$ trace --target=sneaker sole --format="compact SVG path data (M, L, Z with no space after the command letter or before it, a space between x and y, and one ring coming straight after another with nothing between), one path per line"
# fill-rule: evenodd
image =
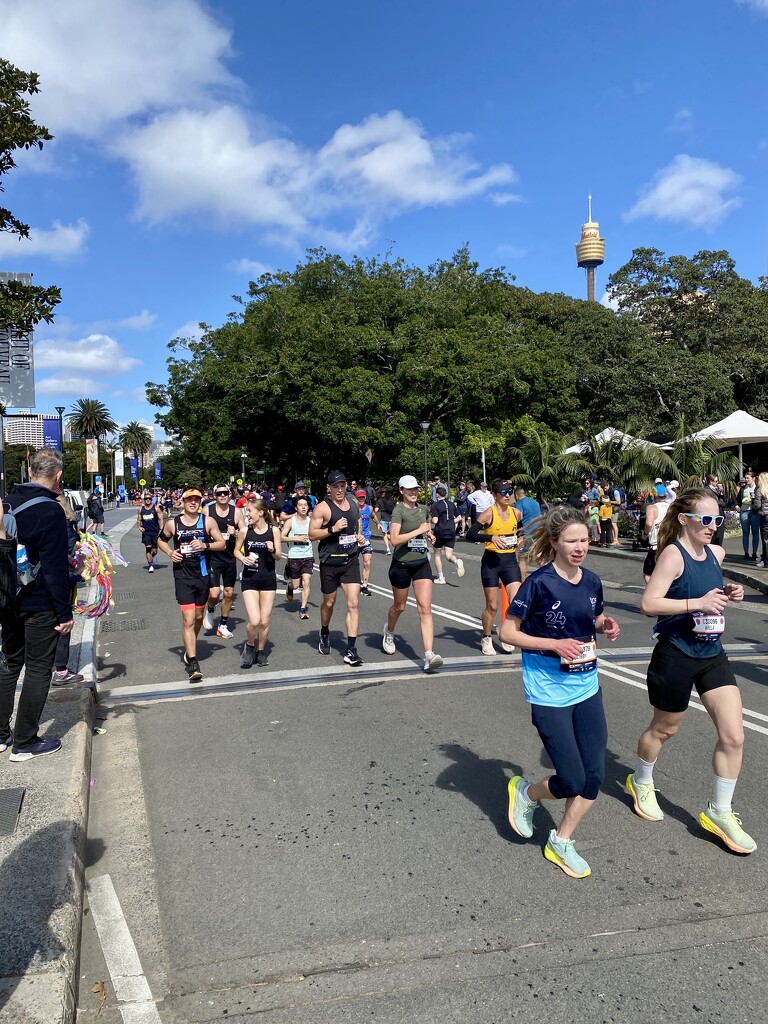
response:
M15 754L12 752L9 758L9 761L19 763L58 752L63 748L59 747L55 749L35 754L29 753L23 753Z
M188 682L192 683L201 681L203 677L201 672L193 673L189 675Z
M731 851L743 854L750 854L756 849L756 845L752 848L748 849L740 846L724 832L721 828L708 818L705 812L701 812L699 816L699 821L702 827L707 831L719 837Z
M659 818L650 815L642 810L639 805L636 794L631 782L631 775L628 776L624 786L624 790L632 798L634 811L641 819L649 821L659 821L664 820L663 811Z
M575 872L547 845L544 849L545 858L559 867L567 876L574 878L583 878L591 875L591 870L589 867L586 872L580 874Z
M233 634L229 633L229 634L222 633L221 631L217 630L216 632L216 636L220 638L227 639L231 639L233 638Z
M508 816L508 821L510 826L515 833L522 838L527 839L532 837L533 831L529 834L523 833L516 825L514 821L513 812L516 789L516 782L523 777L515 776L508 782L508 795L509 799Z

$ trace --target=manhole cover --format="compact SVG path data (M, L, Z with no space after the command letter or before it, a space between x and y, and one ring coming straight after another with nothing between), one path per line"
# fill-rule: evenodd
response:
M112 595L115 601L128 600L132 600L136 599L136 592L127 592L114 592Z
M144 619L117 618L111 619L102 620L101 628L101 632L134 631L138 631L147 629Z
M25 792L25 787L19 787L0 790L0 836L7 837L14 835L17 822Z

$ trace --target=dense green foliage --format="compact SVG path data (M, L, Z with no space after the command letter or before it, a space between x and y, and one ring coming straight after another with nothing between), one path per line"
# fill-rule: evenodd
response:
M89 399L78 399L74 404L69 417L72 430L83 438L94 438L99 439L117 430L117 425L106 406L100 400L87 398Z
M42 149L45 142L53 138L45 127L36 124L30 115L30 109L27 97L39 92L39 80L36 74L21 71L6 60L0 58L0 193L4 191L3 177L16 166L14 155L17 150ZM30 331L39 321L52 322L54 308L60 301L60 290L56 287L45 288L16 281L0 282L0 329L13 329L23 333ZM0 207L0 230L22 238L29 238L29 226L13 215L10 210Z
M682 418L692 431L742 406L757 415L768 413L768 355L761 352L761 339L768 331L768 292L737 276L727 253L700 253L689 260L642 249L610 279L620 312L558 294L538 294L517 286L503 269L481 270L465 249L423 271L399 261L345 260L317 249L292 271L262 276L222 327L206 327L202 339L172 341L168 384L147 384L149 401L163 409L157 420L182 443L178 465L210 477L239 472L241 451L270 478L306 474L316 482L329 467L340 466L357 478L391 479L402 471L419 471L423 464L422 420L429 420L429 470L441 472L450 449L453 474L478 473L481 447L486 449L488 475L515 472L533 488L551 492L573 473L559 457L567 444L612 426L640 436L674 432ZM627 474L640 480L651 470L625 458Z

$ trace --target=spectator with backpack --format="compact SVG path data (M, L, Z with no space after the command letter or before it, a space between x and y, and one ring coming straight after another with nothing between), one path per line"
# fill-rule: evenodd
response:
M4 524L4 533L16 530L18 570L27 567L23 578L26 582L14 593L6 591L0 599L0 616L5 664L0 670L0 752L12 746L10 761L24 761L61 750L61 740L54 736L39 737L39 723L49 690L59 636L70 632L73 625L68 554L68 537L65 513L57 500L63 472L63 455L50 447L35 451L30 460L30 483L17 485L7 500L9 513ZM25 674L12 732L10 726L16 686L23 667Z

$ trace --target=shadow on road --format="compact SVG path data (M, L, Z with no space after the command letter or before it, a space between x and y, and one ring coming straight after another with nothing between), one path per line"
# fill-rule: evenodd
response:
M507 819L507 784L510 776L523 773L521 767L515 763L494 758L488 759L479 757L475 752L457 743L445 743L438 747L441 753L452 762L440 773L435 782L437 788L459 793L476 805L490 821L503 838L523 842L510 829Z

